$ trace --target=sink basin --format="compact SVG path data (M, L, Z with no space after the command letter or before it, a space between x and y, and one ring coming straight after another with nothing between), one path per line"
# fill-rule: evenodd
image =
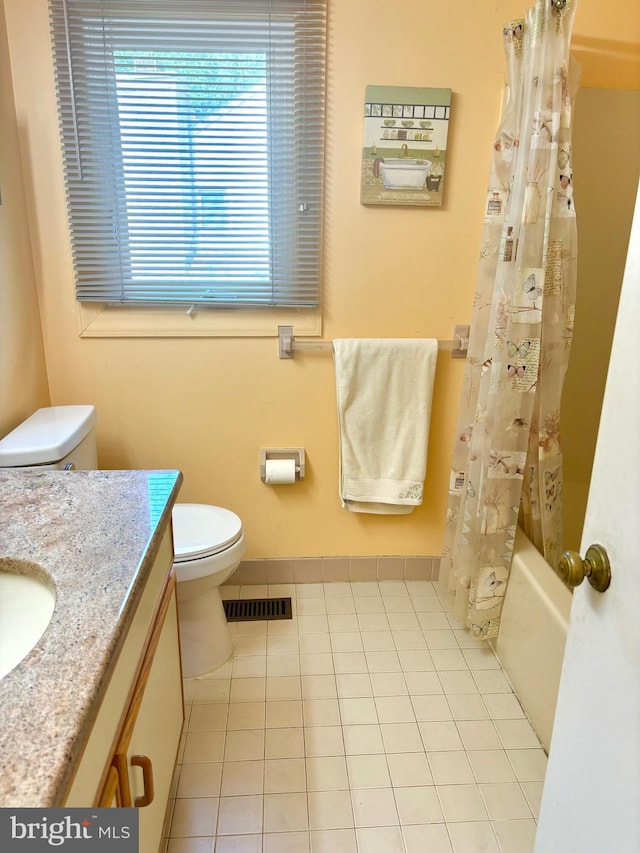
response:
M47 572L37 564L19 559L0 559L0 680L25 658L38 642L48 626L54 611L56 598L55 587Z

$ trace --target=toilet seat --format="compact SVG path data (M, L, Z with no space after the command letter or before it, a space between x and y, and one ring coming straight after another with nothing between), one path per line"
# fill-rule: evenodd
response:
M228 549L241 539L243 534L241 519L231 511L220 507L203 504L176 504L172 511L174 546L174 562L183 563L216 555Z

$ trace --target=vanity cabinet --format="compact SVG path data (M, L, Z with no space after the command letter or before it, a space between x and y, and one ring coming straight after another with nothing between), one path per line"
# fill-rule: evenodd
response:
M135 806L139 808L140 834L140 853L157 853L161 841L163 825L184 716L176 598L172 538L169 529L163 539L87 742L65 802L65 806Z

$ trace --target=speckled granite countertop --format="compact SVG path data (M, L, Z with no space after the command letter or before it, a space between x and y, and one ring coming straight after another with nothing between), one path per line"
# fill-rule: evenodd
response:
M48 572L56 587L56 604L52 620L42 638L26 658L0 681L0 806L42 807L60 805L93 721L165 530L183 477L176 471L90 471L4 472L0 472L0 556L36 562Z

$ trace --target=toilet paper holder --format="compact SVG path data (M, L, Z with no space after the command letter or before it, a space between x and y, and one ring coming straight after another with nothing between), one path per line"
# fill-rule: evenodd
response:
M305 473L305 452L304 448L264 448L260 450L260 478L264 483L266 479L266 464L268 460L287 460L291 459L295 461L296 481L304 479Z

